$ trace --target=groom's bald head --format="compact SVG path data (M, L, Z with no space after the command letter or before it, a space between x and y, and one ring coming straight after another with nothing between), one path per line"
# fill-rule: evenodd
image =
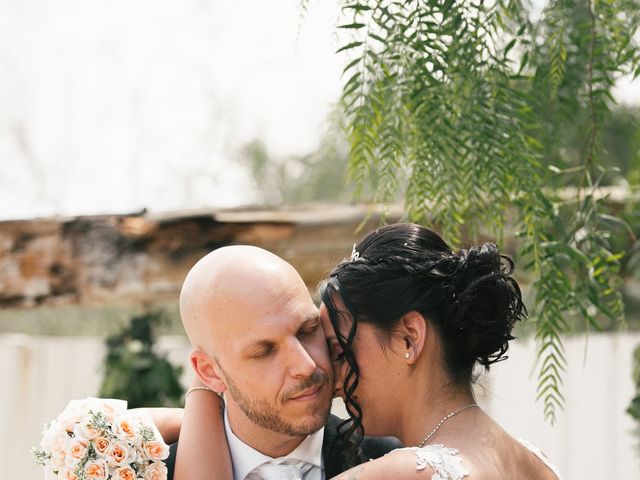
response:
M229 246L217 249L204 257L191 269L184 282L180 297L180 313L185 330L193 347L214 355L222 342L233 339L229 338L231 327L243 319L258 315L272 306L283 293L294 288L300 290L304 288L304 283L294 268L281 258L263 249L252 246Z

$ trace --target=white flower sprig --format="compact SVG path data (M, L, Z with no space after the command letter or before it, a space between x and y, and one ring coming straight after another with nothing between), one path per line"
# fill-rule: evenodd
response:
M127 410L126 402L119 400L88 398L84 400L72 400L57 418L45 426L39 448L32 448L33 459L44 468L45 480L61 479L68 480L165 480L167 476L167 469L163 461L168 457L169 451L152 421Z

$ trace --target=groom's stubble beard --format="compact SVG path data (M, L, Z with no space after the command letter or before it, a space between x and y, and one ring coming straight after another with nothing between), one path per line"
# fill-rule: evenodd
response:
M291 437L305 437L316 432L326 424L330 410L331 400L327 403L326 411L323 411L312 420L300 425L288 421L276 410L274 405L263 399L255 399L242 392L228 374L227 374L218 363L224 375L229 394L248 419L257 425L273 432ZM309 377L282 395L285 399L295 395L300 392L311 387L332 384L332 378L327 374L317 370ZM316 407L313 404L310 408Z

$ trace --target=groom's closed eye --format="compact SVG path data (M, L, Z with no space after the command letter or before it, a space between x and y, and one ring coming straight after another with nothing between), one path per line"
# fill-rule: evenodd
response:
M266 357L275 351L275 344L268 342L261 342L258 348L249 354L249 358L257 359Z
M299 338L310 337L315 335L319 330L319 322L313 322L312 324L308 325L306 325L297 332L297 337Z

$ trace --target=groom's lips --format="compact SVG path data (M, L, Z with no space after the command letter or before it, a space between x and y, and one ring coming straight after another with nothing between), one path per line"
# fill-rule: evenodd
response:
M315 400L319 395L322 387L322 385L318 385L311 388L305 390L299 393L295 396L290 398L290 400L303 401L301 402L311 401Z

